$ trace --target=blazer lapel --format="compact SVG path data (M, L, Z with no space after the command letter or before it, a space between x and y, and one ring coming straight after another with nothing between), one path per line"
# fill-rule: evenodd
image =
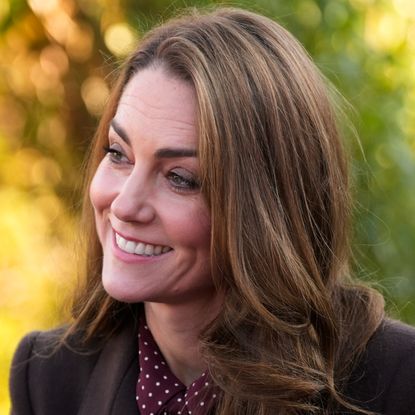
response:
M86 388L84 399L77 415L89 415L93 414L106 415L126 415L139 414L135 398L136 394L135 390L139 372L138 361L138 348L137 333L135 325L130 324L110 339L101 352Z

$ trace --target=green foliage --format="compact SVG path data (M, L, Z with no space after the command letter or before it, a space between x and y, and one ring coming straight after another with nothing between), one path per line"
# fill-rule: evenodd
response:
M3 236L0 243L0 281L2 289L0 304L1 349L0 356L0 413L8 413L7 378L11 356L19 338L28 330L49 327L64 318L58 306L63 300L62 292L69 292L75 271L70 254L80 197L79 188L81 164L108 92L108 76L126 54L138 35L183 7L223 4L245 7L278 20L300 40L325 75L340 91L355 109L350 115L358 135L347 134L347 146L351 152L355 200L355 270L359 277L376 283L385 294L391 313L410 323L415 323L415 214L415 110L415 5L412 0L295 0L288 1L260 0L220 1L184 0L5 0L0 3L0 231Z

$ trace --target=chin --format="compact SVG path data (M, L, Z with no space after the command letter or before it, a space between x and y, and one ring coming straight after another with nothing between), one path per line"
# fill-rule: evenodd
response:
M114 299L120 302L129 303L135 303L143 301L132 289L130 289L123 284L119 284L111 279L108 279L103 276L103 286L108 295Z

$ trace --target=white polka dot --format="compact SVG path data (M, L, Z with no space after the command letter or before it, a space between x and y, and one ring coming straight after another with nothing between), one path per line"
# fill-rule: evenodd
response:
M145 388L144 384L143 386L142 384L141 389L144 390Z
M163 378L164 379L166 380L167 378L168 377L164 375Z
M141 350L139 350L139 354L141 355Z
M150 391L148 394L149 397L152 397L152 393Z
M182 400L183 399L179 397L177 400L177 402L181 402Z
M148 361L148 357L144 357L144 360L147 361Z
M154 355L158 355L158 352L156 351L154 351Z
M144 345L148 346L148 341L147 343L145 340Z
M216 398L217 395L215 394L213 394L213 398Z
M156 386L160 386L160 382L156 382Z
M197 390L194 394L196 397L198 395L198 391Z
M167 394L170 392L167 388L165 391L166 395Z
M155 364L154 369L159 369L159 367L160 366L156 365Z
M144 405L143 403L142 408L145 409L146 407L145 403Z
M188 405L188 401L186 401L185 404Z
M204 406L204 402L202 402L204 401L200 402L200 406Z
M148 380L150 376L151 375L147 374L145 376Z
M144 326L145 330L148 330L148 326L146 325Z
M163 360L161 363L162 365L166 365L166 364Z
M179 384L178 383L174 383L174 386L179 387Z
M161 406L162 404L162 402L160 401L158 401L158 405Z
M136 400L139 400L139 398L140 397L136 396Z
M205 386L208 386L210 384L207 382L205 382Z
M141 379L138 379L138 383L142 382L141 381Z

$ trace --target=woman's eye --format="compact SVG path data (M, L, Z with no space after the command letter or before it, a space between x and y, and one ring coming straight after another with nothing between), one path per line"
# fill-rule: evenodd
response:
M104 146L104 151L109 158L111 162L116 163L121 163L128 160L121 150L114 147L108 146Z
M177 190L182 191L191 190L195 190L199 188L199 183L190 173L170 171L168 175L168 178L172 186Z

